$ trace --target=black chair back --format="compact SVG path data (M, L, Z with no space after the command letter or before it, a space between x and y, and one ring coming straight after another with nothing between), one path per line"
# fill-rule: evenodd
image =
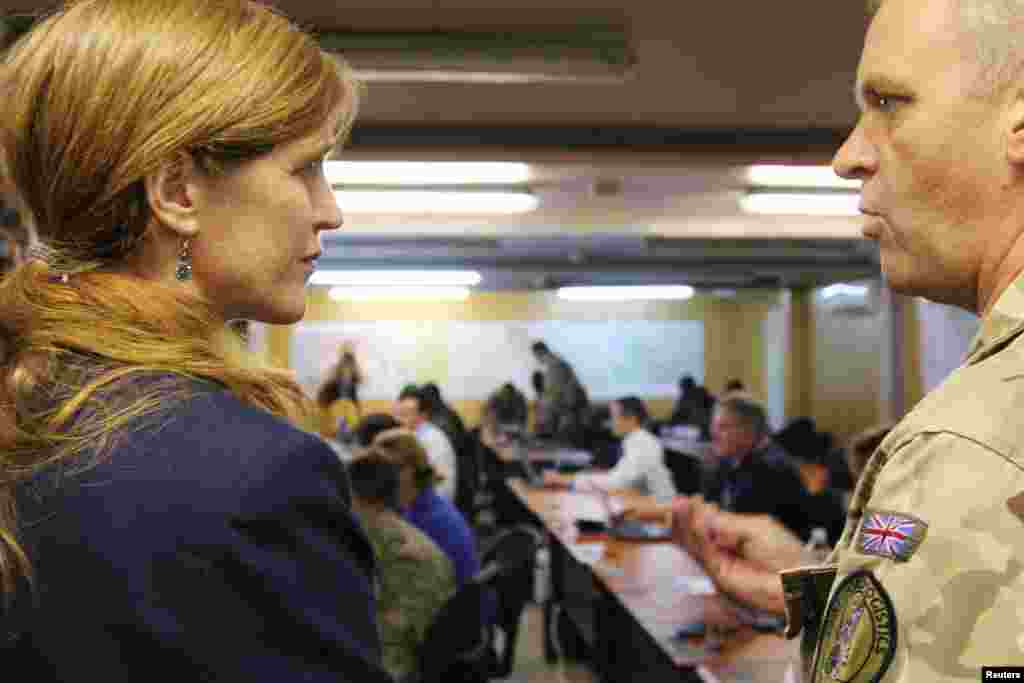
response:
M481 555L481 571L478 578L494 588L497 600L494 628L502 630L504 636L501 648L493 653L494 659L491 675L500 678L507 677L512 671L518 633L523 610L533 595L533 579L536 554L542 542L542 536L538 531L528 525L517 525L496 535Z
M470 525L474 525L477 514L476 501L481 484L480 462L474 437L466 432L455 446L457 476L454 503Z
M664 453L664 461L672 476L678 495L692 495L700 492L702 485L703 467L700 460L688 454L666 449Z
M445 603L427 630L419 649L419 667L415 675L407 681L418 683L484 683L489 679L491 633L483 618L486 592L490 590L486 584L475 579L466 583Z

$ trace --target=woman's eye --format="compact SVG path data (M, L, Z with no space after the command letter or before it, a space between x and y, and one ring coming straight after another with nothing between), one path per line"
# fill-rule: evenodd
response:
M888 113L894 111L900 105L906 102L906 97L893 95L871 92L868 97L869 101L874 108L884 113Z
M300 173L311 175L317 175L322 172L324 161L319 159L308 164L300 169Z

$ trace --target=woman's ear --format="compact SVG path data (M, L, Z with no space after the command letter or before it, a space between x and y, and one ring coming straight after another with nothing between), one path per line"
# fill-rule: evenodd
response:
M1024 91L1019 91L1010 106L1009 113L1010 118L1009 132L1007 138L1007 160L1019 171L1024 170Z
M156 220L182 237L194 237L199 231L198 211L196 202L202 173L190 155L182 152L161 166L155 171L145 176L144 181L148 203L153 216Z

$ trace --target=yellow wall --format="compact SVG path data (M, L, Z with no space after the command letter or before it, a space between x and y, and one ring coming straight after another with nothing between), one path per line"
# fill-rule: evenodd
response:
M551 292L478 292L461 302L386 301L341 303L330 300L324 288L311 288L305 321L444 320L478 321L523 320L702 320L705 332L705 383L713 393L719 393L730 378L738 378L744 381L753 394L765 396L761 324L769 308L779 300L779 292L742 291L732 300L699 295L687 301L668 301L600 303L570 302L559 299ZM292 326L269 326L266 339L268 360L279 367L288 368ZM669 416L676 396L645 396L652 417ZM480 401L454 401L453 406L471 426L477 423L482 405ZM386 401L367 401L366 411L391 411L391 404Z
M507 320L671 320L694 319L705 323L705 383L712 393L719 394L729 378L741 378L756 397L765 398L762 325L766 312L781 301L780 292L742 291L732 300L699 295L686 302L633 302L592 304L562 301L549 292L479 292L462 302L446 303L404 301L342 304L328 300L324 289L312 289L306 321L443 320L482 321ZM830 314L815 302L814 290L791 291L788 324L789 343L785 374L785 413L788 419L806 414L814 418L820 429L832 431L841 441L880 420L880 344L890 331L884 315L847 316ZM915 308L909 302L902 307L903 335L903 397L906 410L912 407L923 394L920 361L920 332ZM289 367L291 326L269 326L266 335L266 356L278 367ZM676 396L644 396L653 417L669 417ZM471 426L478 422L482 405L480 401L453 401L453 406ZM367 401L365 410L391 412L389 401Z
M807 289L794 289L791 294L789 316L790 349L786 359L785 390L785 413L789 418L808 415L812 413L814 366L814 335L811 304L811 291Z

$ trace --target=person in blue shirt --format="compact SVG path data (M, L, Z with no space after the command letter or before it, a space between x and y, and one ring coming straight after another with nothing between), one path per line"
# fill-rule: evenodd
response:
M461 586L478 572L480 567L474 533L453 503L437 493L435 489L441 478L428 459L425 449L413 432L405 429L391 429L380 433L374 438L372 445L375 451L383 455L399 467L399 506L407 520L422 531L441 548L452 561L455 571L457 585Z

